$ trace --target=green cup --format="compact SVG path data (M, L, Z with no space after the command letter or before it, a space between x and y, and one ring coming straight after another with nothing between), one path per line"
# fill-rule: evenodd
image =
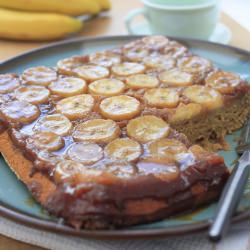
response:
M219 20L219 5L220 0L140 0L144 3L144 8L136 9L132 10L127 16L125 21L128 32L132 34L136 34L133 30L133 21L136 16L141 15L145 18L150 28L152 34L159 34L178 37L183 37L201 39L207 40L213 33Z

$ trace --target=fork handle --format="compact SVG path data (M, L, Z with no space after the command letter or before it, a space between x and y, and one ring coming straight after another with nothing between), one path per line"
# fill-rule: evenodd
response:
M209 231L209 236L210 240L215 241L219 241L227 231L233 214L238 204L242 194L245 186L248 179L250 167L249 162L247 164L243 161L238 163L234 168L220 198L216 214Z

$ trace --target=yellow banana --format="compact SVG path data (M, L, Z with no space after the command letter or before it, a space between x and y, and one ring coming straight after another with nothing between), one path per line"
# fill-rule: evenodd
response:
M27 11L48 12L52 12L65 14L72 15L77 16L75 15L90 14L96 14L100 12L101 8L102 5L98 4L96 0L41 0L0 0L0 7L9 8L19 10ZM106 3L107 0L101 0L100 2ZM105 8L109 5L105 4Z
M22 12L4 9L0 8L0 37L3 38L21 40L34 41L41 40L52 40L64 37L72 33L77 32L81 29L83 25L81 21L65 15L60 14L44 13L40 13Z
M101 10L108 10L112 7L111 6L110 0L95 0L95 2L97 2L101 8Z

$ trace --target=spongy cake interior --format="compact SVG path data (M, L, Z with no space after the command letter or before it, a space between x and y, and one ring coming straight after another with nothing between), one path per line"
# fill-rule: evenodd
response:
M228 105L224 107L214 111L211 113L202 113L197 115L190 119L184 119L179 121L173 122L172 126L178 131L185 134L192 143L197 143L205 147L206 149L215 151L219 149L229 149L230 145L228 145L224 138L226 135L231 133L236 130L241 128L248 117L250 112L250 92L247 92L246 94L234 100Z

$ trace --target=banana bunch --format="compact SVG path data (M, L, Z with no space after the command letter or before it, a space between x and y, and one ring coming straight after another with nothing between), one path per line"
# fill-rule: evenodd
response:
M109 10L111 6L109 0L31 0L0 0L0 38L17 40L36 41L45 41L59 39L81 30L83 26L83 22L73 17L75 16L84 15L95 15L103 11Z

